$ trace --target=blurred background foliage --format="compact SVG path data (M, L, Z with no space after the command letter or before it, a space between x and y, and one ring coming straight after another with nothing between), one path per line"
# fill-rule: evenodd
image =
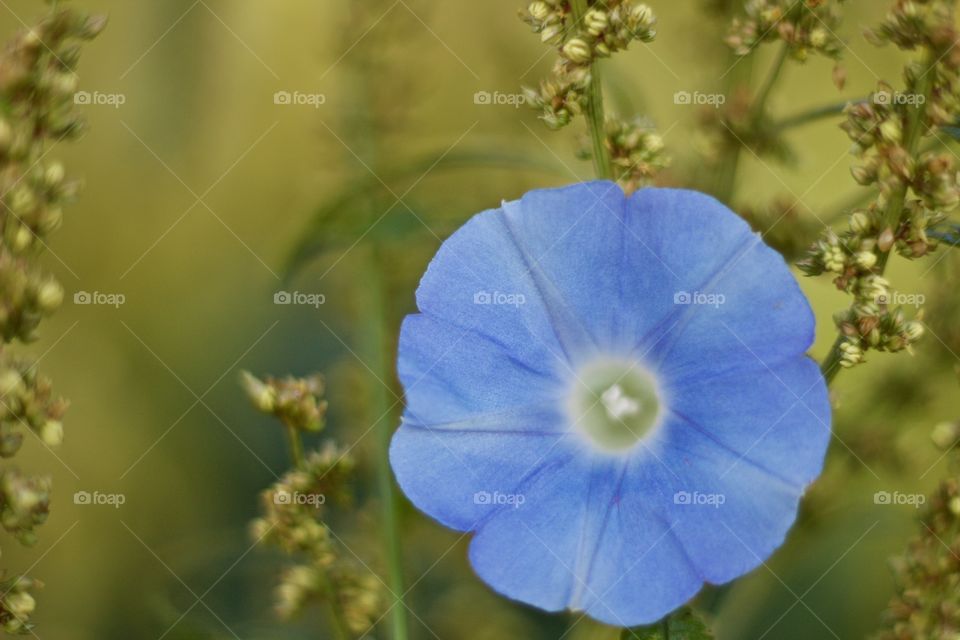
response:
M535 188L589 179L592 166L575 158L572 129L552 134L526 108L474 103L476 91L515 93L546 73L552 56L516 17L517 0L445 3L434 0L288 0L266 4L249 0L168 0L154 3L84 0L83 9L110 14L110 27L87 49L81 69L81 89L126 96L123 106L86 105L90 128L78 144L53 150L87 184L45 259L68 291L123 293L127 302L118 308L69 304L49 322L32 351L72 403L60 458L35 447L20 464L51 470L56 478L52 514L35 551L4 547L6 565L46 581L36 619L40 638L315 638L325 622L313 611L295 625L280 626L270 609L278 558L251 546L246 524L257 512L257 494L289 465L280 431L249 408L236 383L238 370L299 374L321 369L328 377L329 432L360 458L359 504L374 505L376 439L368 436L383 375L369 327L385 322L389 350L401 317L412 310L415 284L440 241L472 214ZM701 598L722 639L861 638L874 629L894 587L887 562L917 530L915 508L874 504L875 491L929 491L947 468L928 438L935 423L957 419L958 309L942 302L960 270L956 254L938 260L890 265L901 290L926 295L931 334L911 358L873 355L871 365L843 373L835 387L837 416L827 472L812 490L787 544L766 564L728 590L708 590ZM610 105L645 114L657 125L674 160L663 182L692 186L705 182L696 107L673 104L675 91L714 91L732 63L709 2L651 2L659 17L657 42L636 47L604 68ZM558 638L570 622L498 599L473 576L465 560L466 540L417 514L407 504L402 521L414 638ZM849 143L836 116L793 130L788 164L743 157L735 204L742 210L801 199L800 213L778 230L796 239L861 191L849 176ZM769 106L777 116L867 95L881 78L898 83L903 60L894 48L878 49L863 41L861 27L879 22L887 3L861 0L845 4L846 88L835 88L829 59L790 65ZM802 282L817 310L820 329L814 355L822 356L835 336L830 315L845 299L824 279ZM382 571L375 511L343 515L355 549L374 570ZM11 34L45 10L39 0L6 0L0 4L2 33ZM126 494L123 507L73 505L72 493L82 490ZM327 301L321 307L274 305L278 290L323 293ZM322 106L276 105L276 91L325 95ZM762 46L752 69L755 87L772 60L774 49ZM399 394L387 362L386 382Z

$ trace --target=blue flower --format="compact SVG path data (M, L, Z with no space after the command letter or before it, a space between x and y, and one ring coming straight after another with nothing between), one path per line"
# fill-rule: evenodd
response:
M654 622L689 600L706 583L723 584L757 567L783 542L806 486L819 475L830 436L830 407L825 383L815 363L804 354L814 339L814 319L808 303L781 257L732 212L710 197L686 190L644 188L629 198L612 182L595 182L527 193L521 200L478 214L443 244L416 291L419 313L405 318L400 336L399 369L408 407L390 448L391 462L401 488L420 510L452 529L475 532L468 555L476 573L498 593L549 611L575 610L612 625L629 626Z

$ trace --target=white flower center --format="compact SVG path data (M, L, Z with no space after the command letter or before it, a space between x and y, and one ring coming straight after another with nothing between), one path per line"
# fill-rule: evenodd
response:
M657 425L661 411L661 402L654 377L636 361L616 358L603 358L595 361L578 371L577 379L568 395L568 409L575 428L583 434L591 444L601 450L617 452L631 448Z

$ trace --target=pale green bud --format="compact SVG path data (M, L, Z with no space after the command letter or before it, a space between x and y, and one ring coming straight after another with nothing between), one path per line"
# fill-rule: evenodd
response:
M888 142L893 143L899 143L902 138L902 127L897 119L892 118L886 120L880 125L879 129L881 137Z
M57 447L61 445L63 441L64 435L63 425L60 421L50 420L45 423L40 429L39 435L42 441L49 447Z
M550 8L545 2L539 1L531 3L528 7L528 12L532 18L541 21L546 20L550 15Z
M248 396L256 408L265 413L269 413L273 411L276 406L276 393L274 389L257 378L248 372L245 371L241 373L241 382Z
M609 22L607 13L601 10L595 8L589 10L584 17L584 23L588 32L595 36L600 35L603 31L607 29Z
M810 44L815 48L821 48L828 42L828 33L823 29L818 27L812 30L810 34Z
M859 211L852 214L850 218L850 227L855 233L862 234L870 230L870 219L868 215L861 211Z
M587 42L580 38L573 38L564 44L562 50L564 55L572 62L579 64L585 64L590 62L593 57L591 47Z
M45 181L49 186L54 187L62 183L65 177L65 170L63 165L58 162L53 162L47 169L45 173Z
M48 280L42 284L37 294L37 302L42 311L50 313L59 308L62 303L64 295L62 286L56 280Z
M862 268L866 270L872 269L877 263L878 258L874 252L870 251L860 251L855 256L856 263Z
M22 619L27 617L34 611L36 603L34 598L27 592L22 591L10 593L3 600L4 608L16 617Z
M916 342L924 335L925 331L923 324L918 321L910 321L905 324L903 328L905 334L911 342Z

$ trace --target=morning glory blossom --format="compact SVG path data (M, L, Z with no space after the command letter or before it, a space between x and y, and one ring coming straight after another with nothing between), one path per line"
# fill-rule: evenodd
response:
M685 190L646 188L628 197L612 182L595 182L536 191L475 216L442 244L416 291L419 313L406 317L401 331L398 366L408 405L391 447L391 462L401 489L418 508L450 529L473 533L468 555L475 572L499 594L549 611L574 610L615 626L653 623L692 598L705 583L723 584L757 567L784 541L806 487L819 475L830 436L830 407L825 383L815 363L805 355L814 338L814 315L783 259L731 211L707 195Z

